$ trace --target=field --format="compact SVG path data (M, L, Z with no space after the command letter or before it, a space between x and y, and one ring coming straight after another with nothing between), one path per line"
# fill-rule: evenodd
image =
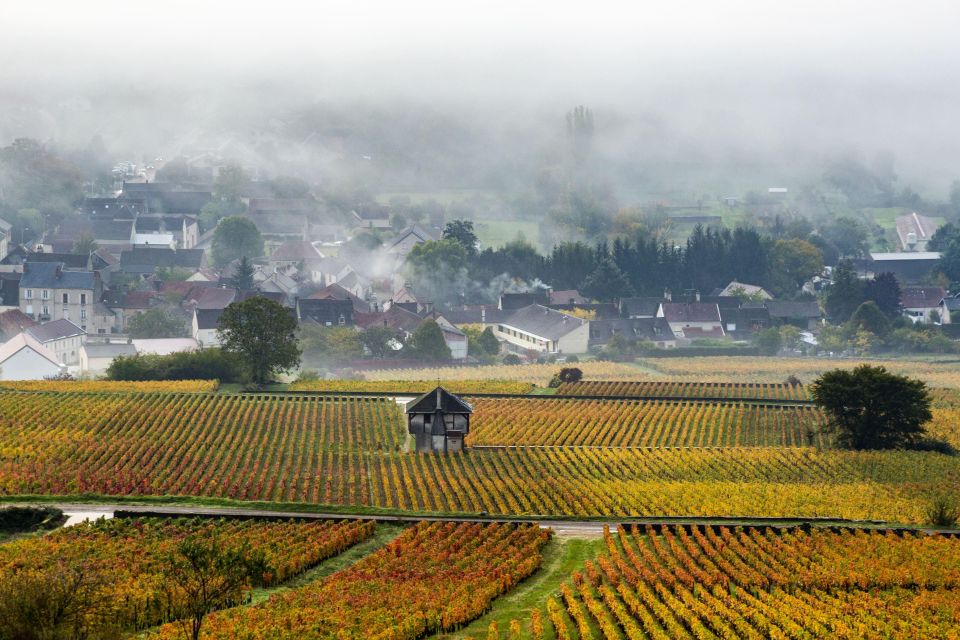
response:
M30 391L73 392L185 392L207 393L217 390L219 384L217 380L148 381L114 381L104 380L82 381L30 380L28 381L8 381L0 382L0 389Z
M645 382L625 381L583 381L561 384L555 395L578 397L616 396L638 398L661 397L796 400L809 400L808 390L802 385L792 385L784 383L727 383L683 381L658 381Z
M94 628L143 629L181 616L183 604L166 589L161 573L167 556L187 536L205 539L215 535L234 544L246 543L266 556L267 572L255 578L256 585L270 586L290 579L324 560L373 535L373 523L314 523L195 520L177 519L117 519L77 525L45 536L20 540L0 545L0 595L8 589L28 589L31 584L43 584L42 575L62 576L62 566L84 567L92 593L87 596L93 602L120 601L122 606L97 608L96 618L89 621Z
M530 621L529 636L535 638L684 638L954 638L960 621L960 541L954 538L841 531L778 531L754 528L738 529L702 527L620 530L606 534L607 552L586 564Z
M783 446L788 447L826 444L820 428L825 418L813 407L758 405L727 403L585 399L479 398L473 401L475 416L468 442L472 445L518 445L616 447L706 447Z
M698 357L694 358L650 358L638 360L639 365L652 371L651 376L634 376L634 379L655 379L660 376L664 379L702 382L783 383L789 375L794 375L804 383L809 383L824 372L835 369L851 369L860 364L880 365L895 373L920 378L933 387L960 389L960 362L943 358L928 360L863 360L761 357L754 358L732 357ZM585 372L584 379L597 379Z
M362 372L367 380L439 381L444 385L461 381L482 380L525 382L541 386L546 386L563 365L551 364L534 364L532 365L500 365L449 367L440 367L421 369L398 369L376 370ZM582 369L585 379L598 380L625 380L636 379L641 372L638 368L628 364L609 362L592 361L569 365Z
M239 608L212 615L205 638L217 639L276 640L308 637L317 639L336 638L415 639L432 632L452 630L480 615L494 599L537 570L542 560L540 551L550 534L533 526L438 523L421 523L405 532L382 549L344 570L299 589L292 590L253 607ZM160 629L159 637L172 640L178 637L178 630L171 624Z
M433 390L437 386L436 381L386 380L321 380L299 381L292 383L289 388L292 391L334 392L360 392L383 393L399 391L420 394ZM528 394L534 386L527 382L496 380L464 380L444 383L444 388L453 393L462 394L486 393L507 394Z

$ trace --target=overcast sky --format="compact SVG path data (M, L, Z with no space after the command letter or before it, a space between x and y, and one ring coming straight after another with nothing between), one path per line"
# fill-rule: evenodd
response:
M134 89L141 95L170 90L206 95L262 87L276 88L279 112L282 100L384 103L408 101L455 105L487 105L496 110L563 111L574 104L662 121L680 135L754 140L762 147L791 136L807 146L850 145L865 149L890 148L920 175L924 158L936 158L938 171L960 144L954 125L960 93L960 3L933 1L813 1L747 0L715 2L504 1L352 0L324 2L209 0L63 0L4 0L0 6L0 132L7 133L30 120L24 104Z

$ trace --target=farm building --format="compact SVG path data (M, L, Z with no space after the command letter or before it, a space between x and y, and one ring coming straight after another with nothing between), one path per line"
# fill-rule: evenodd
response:
M438 386L437 388L412 401L407 406L406 411L408 419L408 433L416 437L416 451L421 452L456 452L464 450L464 438L469 432L469 422L473 409L467 402Z

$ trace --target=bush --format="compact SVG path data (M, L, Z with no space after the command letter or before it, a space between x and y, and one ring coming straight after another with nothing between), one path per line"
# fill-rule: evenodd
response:
M504 365L518 365L522 363L521 359L518 355L514 354L508 354L503 357L503 361L502 361Z
M65 519L63 512L59 509L47 506L40 507L28 506L9 506L0 509L0 532L7 533L14 533L58 528Z
M579 358L575 355L571 355L566 357L566 362L570 364L579 363Z
M144 381L149 380L207 380L216 379L222 382L244 382L242 362L238 356L213 348L198 351L174 353L166 356L154 355L144 355L122 356L115 358L107 370L107 378L111 380Z
M927 509L927 520L930 525L941 528L956 528L960 514L954 500L944 495L939 495L934 498Z
M577 382L581 380L583 376L583 373L581 369L573 367L563 367L558 375L561 382Z

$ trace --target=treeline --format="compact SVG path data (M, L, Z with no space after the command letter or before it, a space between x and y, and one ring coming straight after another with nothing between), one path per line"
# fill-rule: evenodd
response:
M245 376L243 364L239 356L216 348L174 353L167 355L151 355L141 354L130 356L119 356L112 361L106 373L107 379L131 381L168 380L211 380L216 379L222 382L245 382Z

